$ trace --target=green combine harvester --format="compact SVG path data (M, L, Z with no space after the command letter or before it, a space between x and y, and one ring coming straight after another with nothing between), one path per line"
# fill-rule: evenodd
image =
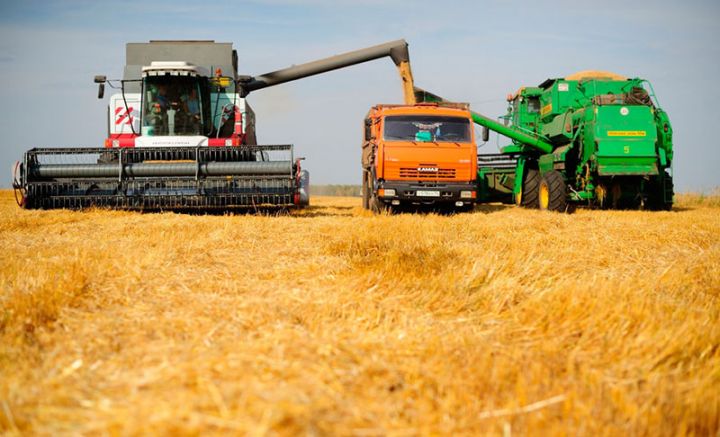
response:
M487 141L488 129L510 138L513 143L501 148L501 154L478 155L479 201L497 201L512 202L525 207L556 211L569 211L579 204L602 208L625 209L671 210L673 202L672 159L672 130L668 116L660 107L649 82L638 78L631 79L609 72L585 71L564 78L548 79L536 87L524 87L508 98L508 113L497 121L473 112L473 121L486 128L482 137ZM418 90L419 101L443 101L439 96Z

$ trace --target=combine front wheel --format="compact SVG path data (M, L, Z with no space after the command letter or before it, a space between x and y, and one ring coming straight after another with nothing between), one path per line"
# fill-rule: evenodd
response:
M526 173L523 178L521 190L516 196L515 201L517 205L527 208L538 208L538 193L540 181L540 175L538 169L527 169Z
M12 185L16 202L21 208L27 208L27 191L23 184L23 176L24 168L21 162L18 161L14 163L13 170L13 180Z
M567 209L567 191L565 182L562 176L559 172L553 170L547 173L541 178L538 191L538 202L540 210L546 210L560 212L565 212Z

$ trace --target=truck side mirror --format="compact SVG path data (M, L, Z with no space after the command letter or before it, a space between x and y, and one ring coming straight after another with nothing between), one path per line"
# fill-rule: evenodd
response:
M102 99L104 96L105 84L106 80L106 76L102 75L98 75L94 77L94 82L98 84L98 99Z
M484 126L482 130L482 141L484 142L488 142L489 140L489 131L488 127Z

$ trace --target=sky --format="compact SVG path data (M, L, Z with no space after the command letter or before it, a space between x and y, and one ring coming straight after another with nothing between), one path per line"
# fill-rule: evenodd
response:
M562 77L586 69L606 70L651 81L662 108L669 114L674 130L674 178L677 191L711 191L720 186L720 143L717 132L720 97L720 1L554 1L476 0L439 2L430 0L289 0L204 2L175 0L105 2L94 0L43 1L0 1L0 186L9 187L12 163L31 147L101 147L107 134L107 99L98 100L93 75L104 74L113 79L121 79L125 58L125 43L164 39L194 39L232 42L239 55L239 74L254 75L401 38L408 40L415 84L454 101L469 102L476 111L495 118L506 111L505 96L523 86L535 86L548 78ZM393 62L386 58L255 92L247 100L256 112L259 144L294 144L296 156L304 156L314 184L359 184L362 120L371 106L380 103L402 103L401 83ZM480 153L493 153L508 140L492 136Z

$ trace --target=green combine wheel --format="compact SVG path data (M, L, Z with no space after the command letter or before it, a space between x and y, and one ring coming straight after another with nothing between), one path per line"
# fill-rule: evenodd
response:
M668 176L663 180L659 180L649 185L647 193L642 202L642 208L646 210L657 211L668 211L672 210L672 194L674 190L672 178ZM669 201L665 198L669 197Z
M516 205L528 208L538 208L538 198L539 186L541 178L538 170L536 169L528 168L524 176L520 193L516 194L515 201Z
M538 204L540 209L559 212L566 212L568 207L567 200L567 190L565 182L562 176L559 172L553 170L547 173L541 178L538 191Z

